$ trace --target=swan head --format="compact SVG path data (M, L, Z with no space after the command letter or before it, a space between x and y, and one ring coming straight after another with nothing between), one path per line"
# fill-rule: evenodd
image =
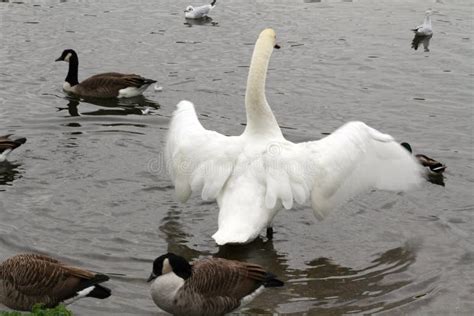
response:
M271 42L273 47L277 48L281 48L276 43L276 34L274 30L270 28L267 28L260 33L258 41L262 40Z

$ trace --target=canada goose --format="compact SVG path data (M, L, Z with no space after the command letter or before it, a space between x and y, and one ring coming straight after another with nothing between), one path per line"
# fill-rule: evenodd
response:
M5 161L8 154L16 148L20 146L26 142L26 138L22 137L15 138L11 138L12 134L7 134L9 135L0 136L0 162L1 162Z
M257 238L261 231L266 229L270 236L273 218L281 208L291 209L295 200L300 205L311 199L314 216L322 218L339 204L356 195L374 188L394 191L407 190L422 182L422 171L416 160L389 135L383 134L361 122L349 122L321 140L296 144L285 139L265 96L266 71L277 38L272 28L262 31L256 43L250 66L245 97L247 124L242 135L229 137L204 128L199 121L193 104L188 101L180 101L170 123L165 152L166 161L178 200L185 202L193 192L199 192L204 200L217 200L219 208L218 231L212 236L218 245L248 243Z
M432 11L428 9L425 13L424 23L420 25L413 29L412 30L415 34L415 35L412 41L412 48L416 50L417 50L420 43L423 43L424 50L425 52L429 52L429 44L433 34L431 23L431 19Z
M145 78L135 74L125 74L113 72L98 74L90 77L79 83L78 78L78 65L79 63L77 53L71 49L66 49L56 61L64 61L69 63L69 68L67 76L63 85L64 90L82 97L101 98L125 98L134 97L142 94L151 84L157 81Z
M216 1L217 0L214 0L209 4L197 7L189 6L185 9L185 18L190 19L197 19L206 18L211 10L215 7Z
M415 156L416 158L422 166L427 167L431 172L438 173L443 173L447 167L447 166L425 155L421 154L416 154ZM412 149L410 144L406 142L402 142L401 145L411 153L412 153Z
M230 312L248 303L266 287L279 287L285 284L281 281L276 279L274 275L265 271L261 266L254 264L217 258L208 258L195 261L190 265L186 259L170 252L155 259L153 265L153 270L147 282L154 281L151 286L151 296L156 305L162 309L175 315L184 315L188 316L199 315L222 315Z
M95 273L85 270L67 265L57 260L45 255L35 254L21 254L11 257L0 264L0 302L10 308L15 310L28 311L37 303L44 304L45 307L50 308L55 306L62 302L69 304L83 297L90 297L104 299L111 295L111 290L98 284L109 280L109 277L103 274Z

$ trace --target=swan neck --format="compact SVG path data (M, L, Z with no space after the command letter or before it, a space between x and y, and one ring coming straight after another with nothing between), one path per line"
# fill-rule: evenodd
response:
M69 60L69 67L67 75L65 79L65 81L69 83L71 87L76 85L79 83L78 80L78 63L79 65L77 54L73 53L75 54L72 54Z
M259 39L256 44L251 61L247 83L245 98L246 111L247 117L247 125L245 131L247 133L266 134L274 134L281 135L281 131L269 105L268 104L266 99L265 90L266 76L269 62L273 49L274 44L267 40L263 39Z

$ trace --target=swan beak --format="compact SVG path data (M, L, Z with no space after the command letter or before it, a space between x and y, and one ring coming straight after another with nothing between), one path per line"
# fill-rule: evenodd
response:
M274 46L275 49L280 49L280 45L276 44Z
M158 277L152 272L147 280L147 282L150 282L156 278Z

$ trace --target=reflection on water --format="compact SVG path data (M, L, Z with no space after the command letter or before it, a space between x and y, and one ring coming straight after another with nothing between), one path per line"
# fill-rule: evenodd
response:
M432 292L437 276L427 280L416 280L406 271L416 262L416 249L409 245L405 245L391 249L379 254L364 267L356 268L341 265L328 258L322 257L312 260L303 268L290 268L286 254L278 252L274 247L273 241L260 238L247 245L227 245L219 247L216 253L205 252L194 249L189 246L192 235L183 224L182 211L177 207L170 205L170 209L163 218L160 230L168 245L168 251L176 253L191 260L204 256L211 256L260 264L280 278L285 282L285 287L280 291L268 291L272 302L283 302L276 308L268 304L255 304L255 306L266 306L262 309L250 306L243 311L254 314L267 313L277 310L281 312L307 311L318 312L323 314L370 313L391 310L425 297ZM418 288L414 293L406 289L410 287Z
M2 162L0 162L0 185L11 185L14 180L17 179L21 178L21 173L18 169L18 167L22 164L12 163L7 160L6 160ZM1 189L0 189L1 192L3 190Z
M204 17L206 18L198 19L186 19L186 22L183 24L186 25L189 27L196 26L201 26L205 25L212 26L218 26L218 22L214 22L212 18L210 17Z
M152 109L159 109L160 105L155 101L148 99L143 96L139 96L131 98L111 99L87 98L78 98L69 96L65 98L68 100L66 107L57 107L58 111L67 111L70 116L93 115L140 115L149 114ZM88 103L107 108L109 109L100 109L92 111L83 112L79 112L78 108L81 103Z
M442 186L445 186L444 178L445 180L444 174L440 173L426 172L426 179L431 183Z
M408 267L414 263L416 258L415 254L410 247L398 247L384 252L374 260L366 268L354 269L340 265L327 258L317 258L309 263L310 268L303 270L296 270L292 273L294 279L289 281L298 293L306 293L295 300L312 302L314 309L321 312L330 310L338 314L360 312L373 312L396 307L415 299L411 296L400 298L390 303L387 294L398 290L412 283L412 279L403 277L403 272L407 271Z

